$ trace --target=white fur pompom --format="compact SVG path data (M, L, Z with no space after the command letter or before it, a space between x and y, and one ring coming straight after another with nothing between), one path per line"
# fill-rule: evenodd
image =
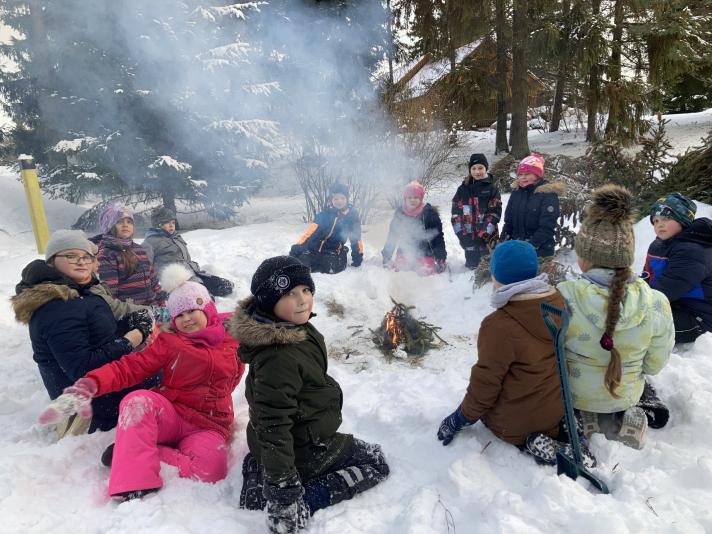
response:
M194 275L191 271L183 265L178 263L174 263L168 265L162 269L160 277L160 284L162 289L167 292L170 293L188 281Z

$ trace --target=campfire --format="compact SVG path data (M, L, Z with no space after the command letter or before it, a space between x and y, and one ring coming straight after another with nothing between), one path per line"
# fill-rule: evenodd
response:
M421 320L415 319L411 313L415 308L397 302L392 299L394 307L385 314L380 326L377 330L372 330L374 343L385 355L398 357L421 356L432 348L436 348L446 343L436 332L441 328Z

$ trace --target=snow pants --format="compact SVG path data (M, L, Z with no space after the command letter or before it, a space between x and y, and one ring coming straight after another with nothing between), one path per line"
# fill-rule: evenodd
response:
M701 320L692 313L682 307L672 304L672 312L675 328L675 343L690 343L695 341L704 331Z
M322 253L310 251L303 253L292 255L302 263L310 268L311 272L316 273L335 274L343 271L346 269L348 261L347 255L348 251L348 247L342 246L339 253L335 251L322 252Z
M109 484L109 494L114 495L135 490L156 489L162 487L160 475L160 461L176 467L180 476L207 482L216 482L226 477L228 469L228 449L225 438L218 432L204 429L183 419L169 400L156 392L145 390L138 390L127 395L121 402Z

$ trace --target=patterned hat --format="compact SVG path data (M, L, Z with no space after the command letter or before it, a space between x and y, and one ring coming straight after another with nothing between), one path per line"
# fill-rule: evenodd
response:
M277 256L263 261L254 274L251 283L251 292L255 297L258 307L265 311L271 312L278 301L293 288L300 285L307 285L314 294L315 286L308 267L295 258L288 256Z
M531 173L540 178L544 177L545 160L539 153L532 153L531 155L523 158L517 167L516 173L517 175Z
M696 204L690 199L677 192L674 192L656 200L650 211L650 220L652 224L654 216L661 216L670 218L675 220L684 227L689 227L695 219L697 208Z
M635 251L635 239L632 225L633 221L632 196L629 190L616 185L605 185L593 192L592 203L587 209L581 228L575 238L574 248L578 256L589 261L595 266L607 268L618 268L629 267L633 264Z
M104 208L100 216L100 226L103 234L109 234L117 223L124 218L130 218L133 222L134 216L133 211L129 208L119 203L114 203L112 202Z

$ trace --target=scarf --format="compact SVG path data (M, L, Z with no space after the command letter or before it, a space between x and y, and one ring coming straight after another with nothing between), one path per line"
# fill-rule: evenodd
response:
M545 293L553 289L548 282L548 276L545 272L535 277L496 288L491 297L491 303L494 308L499 309L505 306L515 295L524 294L533 294Z
M615 270L604 268L593 268L586 272L582 273L582 277L597 286L608 289L611 286L612 280L615 274ZM628 283L634 282L637 278L636 274L631 274L631 276L628 280Z
M202 311L204 312L208 320L206 327L199 331L192 333L181 332L175 325L175 319L171 320L175 332L182 338L193 343L206 345L213 347L220 345L224 340L226 333L224 325L224 320L232 316L232 313L219 313L216 308L214 302L209 302Z

